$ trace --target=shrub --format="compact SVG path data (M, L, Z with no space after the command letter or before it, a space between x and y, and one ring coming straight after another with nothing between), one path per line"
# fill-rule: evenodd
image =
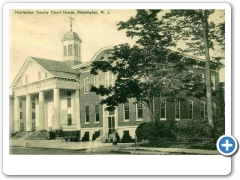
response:
M95 132L92 137L92 141L96 140L100 135L100 131L95 131Z
M177 122L176 125L176 131L178 139L178 140L187 142L186 141L190 138L192 139L207 138L213 138L215 142L221 135L224 135L225 131L225 121L222 119L214 120L214 127L213 127L209 125L207 120L197 119L193 119L195 120L182 120Z
M214 138L215 142L216 142L218 138L225 134L225 119L217 119L219 120L214 120Z
M161 138L175 138L175 134L174 131L175 127L173 122L169 121L156 121L154 122L145 122L139 125L136 130L136 133L138 141L147 140L149 140L153 142L156 141Z
M178 139L186 140L188 138L212 138L213 136L213 128L209 125L207 121L200 119L195 119L193 120L183 120L176 122L176 131Z
M85 141L89 141L89 133L87 132L86 131L83 137L82 138L83 143Z
M142 123L138 126L136 130L136 134L138 141L146 140L150 138L152 130L152 123L150 122L145 122L143 123Z
M133 140L129 133L125 133L121 139L121 142L124 143L128 143L133 142Z

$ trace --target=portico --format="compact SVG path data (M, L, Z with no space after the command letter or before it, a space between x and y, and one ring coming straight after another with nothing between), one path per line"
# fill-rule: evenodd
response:
M27 131L34 131L36 124L36 130L57 130L66 128L67 129L80 129L80 113L79 109L80 105L79 96L79 83L77 79L54 77L50 77L39 81L26 84L21 86L15 87L13 88L14 96L15 132L22 130ZM25 109L22 111L21 109L22 103L25 103ZM21 123L23 124L24 128L20 129ZM20 115L25 112L25 116Z

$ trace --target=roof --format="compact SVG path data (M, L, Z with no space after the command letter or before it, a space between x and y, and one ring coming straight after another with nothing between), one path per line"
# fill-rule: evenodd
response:
M66 33L63 37L62 41L69 40L77 40L82 42L77 33L70 31Z
M41 66L46 70L50 72L54 75L54 72L61 72L74 74L78 74L78 72L70 67L65 63L60 61L45 59L34 57L30 57L31 59Z
M107 52L115 50L112 48L114 47L105 47L101 49L93 56L93 59L92 57L91 62L100 60L103 55Z
M114 50L113 47L109 46L107 47L105 47L101 49L97 52L95 54L91 60L92 61L82 62L81 64L71 67L74 69L85 68L90 66L93 61L97 61L101 60L101 59L105 53L110 52Z
M40 66L45 70L50 73L53 77L59 77L75 79L77 74L79 74L77 70L75 70L70 67L64 62L59 61L40 58L34 57L28 57L26 61L25 61L17 75L13 81L10 87L12 89L18 80L21 76L21 75L24 71L25 68L30 61L33 61Z

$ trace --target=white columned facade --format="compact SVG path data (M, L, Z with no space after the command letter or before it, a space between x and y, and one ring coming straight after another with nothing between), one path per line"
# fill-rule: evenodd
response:
M38 119L39 121L39 125L38 130L45 130L45 116L44 101L44 93L45 92L41 91L39 93L39 115Z
M77 130L80 130L80 107L79 94L79 90L77 90L76 89L74 98L73 101L74 99L73 110L73 118L76 123L77 127Z
M53 130L59 130L60 128L60 93L59 89L54 89L54 100L53 98L54 104L54 113L53 126Z
M28 93L28 95L26 95L26 131L32 131L32 106L31 97Z
M15 132L21 131L20 130L20 104L19 97L15 97L14 100L14 128Z

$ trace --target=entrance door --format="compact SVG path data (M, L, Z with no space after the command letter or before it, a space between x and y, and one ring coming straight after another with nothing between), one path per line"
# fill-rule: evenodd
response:
M108 132L109 134L113 134L113 133L115 130L115 117L114 116L110 116L109 118L108 116Z

